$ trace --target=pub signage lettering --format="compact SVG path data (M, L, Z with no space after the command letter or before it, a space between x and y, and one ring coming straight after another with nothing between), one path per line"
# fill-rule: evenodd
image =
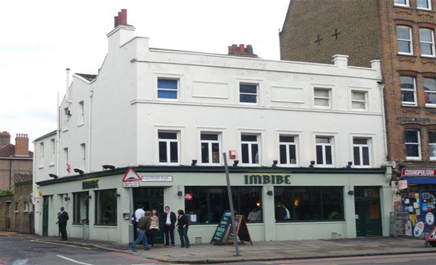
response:
M261 175L244 175L244 184L279 184L277 185L284 184L291 184L290 177L292 176L288 175L283 175L275 174L269 175L263 174Z
M99 188L98 181L100 180L96 179L87 179L89 180L84 180L82 183L82 189L95 189Z
M409 168L403 168L402 171L402 176L413 176L424 177L422 176L435 177L436 175L436 169L431 169Z

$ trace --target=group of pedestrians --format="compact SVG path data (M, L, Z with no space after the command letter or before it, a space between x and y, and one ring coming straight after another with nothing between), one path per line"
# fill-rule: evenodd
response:
M164 223L163 230L165 237L165 242L164 246L175 246L174 237L174 231L177 223L178 231L180 238L182 248L189 248L190 244L187 232L188 234L189 221L182 209L178 210L178 215L171 211L169 206L165 206L165 211L159 218L156 208L151 211L144 211L144 206L140 204L134 214L134 224L136 222L137 238L130 247L131 250L136 252L135 247L142 239L144 250L149 250L151 245L153 248L156 234L159 229L159 223L160 219Z

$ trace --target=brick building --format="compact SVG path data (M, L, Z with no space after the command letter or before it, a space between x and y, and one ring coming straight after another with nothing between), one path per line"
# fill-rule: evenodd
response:
M413 221L423 218L427 211L435 213L436 181L436 59L435 54L436 0L380 0L372 1L350 0L313 1L301 0L291 0L280 37L281 59L327 63L334 54L348 54L350 58L349 63L355 66L368 66L368 62L374 58L380 58L384 89L384 98L388 147L388 159L394 167L393 184L397 184L396 180L408 180L409 200L396 199L395 210L408 209L417 198L412 193L430 195L433 205L427 209L417 208L409 213L417 216ZM372 100L365 93L351 95L353 102L364 102ZM410 203L405 205L404 200Z
M11 135L4 131L0 133L0 211L0 230L9 230L23 232L33 232L33 208L31 195L32 191L32 180L33 154L29 149L29 139L27 134L17 134L15 141L15 145L11 144Z

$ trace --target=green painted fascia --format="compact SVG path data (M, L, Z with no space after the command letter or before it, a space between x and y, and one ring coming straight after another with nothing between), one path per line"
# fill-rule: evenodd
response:
M367 169L361 168L294 168L268 167L229 167L229 173L252 174L256 173L263 174L277 174L282 173L291 174L295 173L308 174L385 174L386 170L385 168L371 168ZM186 166L138 166L136 167L132 167L137 173L221 173L225 173L224 166L216 167ZM57 178L59 179L47 180L35 183L40 186L44 186L54 184L88 179L93 178L98 178L124 174L126 173L129 167L123 167L121 168L117 168L113 170L107 170L79 175Z

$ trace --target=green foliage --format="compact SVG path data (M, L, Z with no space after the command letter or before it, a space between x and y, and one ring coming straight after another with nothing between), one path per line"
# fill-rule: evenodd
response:
M5 190L0 190L0 196L13 195L13 194L12 190L8 189L3 189Z

